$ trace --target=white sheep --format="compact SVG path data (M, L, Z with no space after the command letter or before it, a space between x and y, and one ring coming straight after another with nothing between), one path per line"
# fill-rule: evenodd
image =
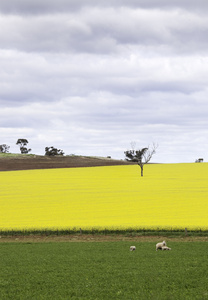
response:
M166 246L164 246L163 245L162 250L170 250L172 249Z
M157 243L156 246L156 252L158 249L162 250L162 247L167 246L165 241L164 241L160 243Z
M130 246L130 251L135 251L136 250L136 246Z

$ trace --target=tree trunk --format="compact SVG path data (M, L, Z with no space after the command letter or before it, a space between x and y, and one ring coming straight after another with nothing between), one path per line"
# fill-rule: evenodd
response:
M143 176L143 166L142 164L141 171L141 176Z
M141 177L143 177L143 164L139 164L139 165L141 169Z

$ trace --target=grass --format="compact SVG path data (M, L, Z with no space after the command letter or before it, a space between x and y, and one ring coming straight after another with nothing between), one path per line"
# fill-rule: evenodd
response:
M208 237L208 231L194 231L174 230L170 231L166 230L157 230L159 231L151 230L136 230L127 228L126 230L112 229L113 230L107 229L103 230L95 229L83 230L79 229L75 229L63 230L58 229L56 230L51 229L27 230L15 230L11 229L7 230L0 230L0 237L12 237L19 236L26 237L49 236L68 236L77 235L81 238L88 235L103 236L117 236L132 237L149 236L153 237L154 236L159 236L163 237L165 236L170 238L177 237L181 238L186 237Z
M0 151L0 158L4 158L17 157L21 158L32 157L37 156L34 154L29 154L31 153L26 154L16 153L1 153Z
M130 252L129 248L132 242L76 243L0 243L1 266L0 271L0 299L86 299L100 300L119 299L162 299L208 299L208 288L207 283L208 271L207 267L208 259L206 242L173 242L169 241L168 245L173 249L169 251L155 251L155 242L135 242L136 252Z

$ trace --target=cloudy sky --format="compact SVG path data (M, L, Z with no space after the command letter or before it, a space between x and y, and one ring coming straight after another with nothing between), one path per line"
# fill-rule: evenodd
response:
M16 142L18 138L26 138L29 142L28 147L32 148L32 153L45 155L45 146L53 146L62 150L67 154L106 156L123 159L123 152L131 147L131 142L136 142L136 148L143 148L153 143L159 144L153 162L193 162L201 156L208 162L208 17L208 0L202 0L91 0L7 0L0 2L0 143L9 145L12 153L20 153Z

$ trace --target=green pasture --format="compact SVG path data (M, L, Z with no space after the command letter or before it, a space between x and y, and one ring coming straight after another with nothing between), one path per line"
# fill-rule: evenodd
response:
M27 300L34 299L76 299L109 300L124 299L128 300L143 299L184 299L208 299L208 242L177 242L169 240L167 245L173 249L169 251L155 251L155 242L87 242L15 243L0 243L0 300L15 299ZM131 244L136 246L136 252L128 251Z

